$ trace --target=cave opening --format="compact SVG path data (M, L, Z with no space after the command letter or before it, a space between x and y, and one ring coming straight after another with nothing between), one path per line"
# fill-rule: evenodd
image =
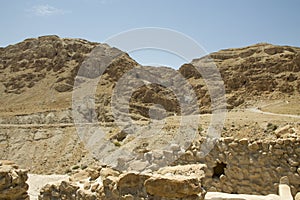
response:
M215 167L213 169L213 174L212 178L214 178L219 179L221 175L225 175L225 169L227 165L228 164L226 164L222 162L217 162Z

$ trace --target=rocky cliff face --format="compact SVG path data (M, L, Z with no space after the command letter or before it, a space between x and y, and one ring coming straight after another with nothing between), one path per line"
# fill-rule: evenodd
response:
M107 50L102 56L109 60L107 68L102 74L100 81L97 88L96 100L98 116L98 120L110 122L112 119L110 108L110 103L113 89L120 78L129 71L139 65L125 53L116 49L107 46L107 45L90 42L80 39L62 39L56 36L44 36L39 38L27 39L20 43L3 48L1 48L0 61L0 90L2 94L0 98L1 105L5 105L0 109L2 114L14 115L19 114L23 115L40 112L55 111L70 109L72 101L72 92L76 75L79 75L89 79L93 79L100 75L97 67L92 70L83 67L80 74L78 70L88 58L93 49L97 46L105 47ZM152 95L158 91L168 91L156 85L150 85L137 90L133 96L130 112L145 117L149 117L146 111L151 102L158 103L162 103L170 112L179 109L173 97L170 92L158 92L158 94ZM119 51L119 55L115 58L110 58L109 51ZM173 109L171 105L175 105Z
M46 36L35 39L28 39L18 44L9 46L3 49L0 56L1 58L1 81L3 84L5 94L21 94L33 88L46 78L47 79L53 78L51 86L58 92L64 92L72 90L74 80L72 79L86 56L86 55L98 44L79 39L61 39L56 36Z
M220 72L225 85L228 109L231 109L240 105L246 101L258 99L266 99L270 98L275 99L279 99L285 96L295 95L299 95L300 81L300 48L285 46L276 46L266 43L262 43L247 47L222 50L218 52L210 54L208 56L198 59L203 66L215 64L218 68ZM180 73L190 81L198 96L199 102L204 112L209 110L208 104L209 100L209 96L201 75L192 64L184 64L179 70Z

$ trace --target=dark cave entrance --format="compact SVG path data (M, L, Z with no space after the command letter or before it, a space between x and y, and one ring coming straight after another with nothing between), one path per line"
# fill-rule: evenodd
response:
M226 164L222 162L217 162L215 167L213 169L213 174L212 178L214 178L219 179L221 175L225 175L225 169L227 165L228 164Z

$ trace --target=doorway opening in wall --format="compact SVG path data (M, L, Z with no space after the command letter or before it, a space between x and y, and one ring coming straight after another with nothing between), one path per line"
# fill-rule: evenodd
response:
M227 165L228 164L226 164L222 162L216 162L216 165L213 169L213 174L212 178L214 178L219 179L221 175L225 175L225 169Z

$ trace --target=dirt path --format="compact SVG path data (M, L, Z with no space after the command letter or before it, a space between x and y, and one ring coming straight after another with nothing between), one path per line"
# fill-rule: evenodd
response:
M229 200L227 199L236 200L280 200L280 197L277 195L273 194L265 196L258 195L254 195L238 194L230 194L218 192L208 192L205 197L205 200Z
M283 114L268 112L263 111L256 107L252 108L247 108L246 110L250 111L251 112L263 114L268 115L270 115L284 117L296 118L300 119L300 116L299 115Z
M30 197L30 200L38 200L39 191L40 191L42 187L49 183L54 182L61 181L66 179L70 176L66 175L44 175L32 174L28 174L28 179L27 184L28 182L29 188L28 193Z

